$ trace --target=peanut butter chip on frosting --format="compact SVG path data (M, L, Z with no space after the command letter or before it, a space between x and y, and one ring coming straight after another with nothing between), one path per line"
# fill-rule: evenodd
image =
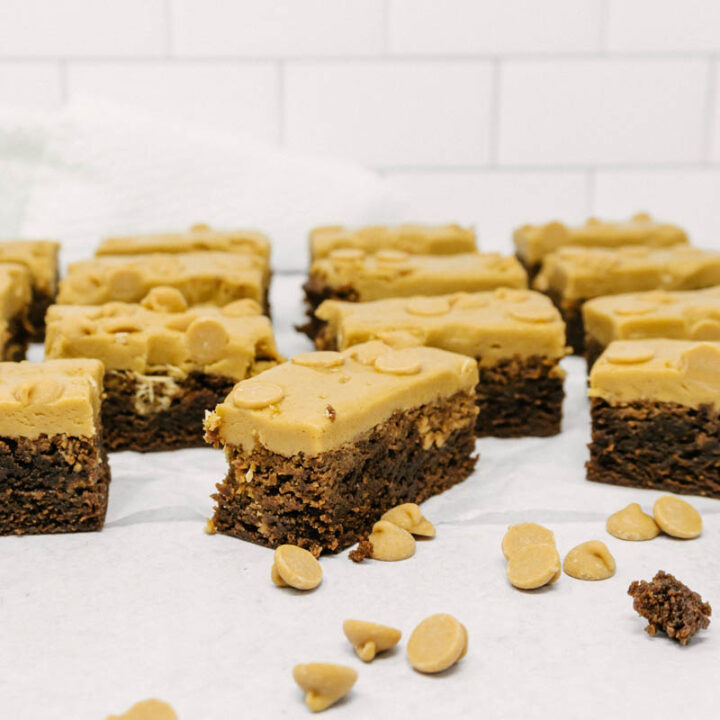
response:
M690 334L691 338L697 340L708 340L715 341L720 340L720 321L713 319L704 319L694 324L691 329Z
M408 260L409 256L408 253L398 250L386 249L384 250L380 250L375 253L375 257L378 262L388 264L402 263Z
M615 315L628 316L648 314L657 310L657 305L653 303L640 300L634 300L618 306L614 310Z
M115 300L133 301L141 291L143 286L143 278L139 271L129 268L118 268L109 276L108 283L111 295Z
M149 310L161 312L169 312L173 313L186 311L188 306L184 296L178 289L170 287L157 287L150 290L146 297L141 301L141 305L145 308Z
M329 257L336 262L355 262L363 259L365 254L362 250L354 248L339 248L330 252Z
M227 317L245 317L259 315L261 314L261 309L257 302L248 298L237 300L224 306L220 312Z
M307 353L296 355L291 359L294 364L317 369L328 369L342 366L345 362L345 358L341 353L334 351L319 351L315 352Z
M545 323L550 322L556 319L556 314L551 308L533 307L511 309L508 314L514 319L519 321L531 323Z
M413 668L424 673L437 673L446 670L466 655L468 643L468 636L466 628L455 618L448 614L436 614L425 619L415 628L409 639L407 647L407 657Z
M652 359L654 355L654 351L650 348L638 343L624 344L618 343L612 345L604 354L605 358L611 363L616 364L637 364L646 362Z
M60 398L63 393L64 387L63 383L58 379L51 377L45 377L35 380L28 380L17 387L13 393L16 400L26 405L35 404L44 404L51 403Z
M255 382L257 383L241 384L235 387L231 394L232 401L236 407L248 409L261 409L279 402L284 396L284 392L282 388L275 384Z
M192 358L200 363L206 364L216 361L229 342L229 336L223 324L214 318L202 317L193 321L186 331L185 341Z
M374 367L378 372L397 375L412 375L421 372L421 363L417 356L412 349L406 350L390 351L379 356L374 363Z
M409 314L421 316L437 316L444 315L450 312L451 307L449 302L446 298L434 297L420 297L412 299L407 305L405 309Z

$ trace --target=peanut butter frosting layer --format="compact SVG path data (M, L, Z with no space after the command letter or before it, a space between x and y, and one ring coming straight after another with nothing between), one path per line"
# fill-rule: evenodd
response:
M58 268L60 244L56 242L39 240L35 241L0 241L0 263L10 262L22 264L29 270L32 281L33 287L54 297L57 288Z
M474 228L464 228L455 224L439 225L403 224L395 226L369 226L357 228L349 228L342 226L326 226L314 228L309 235L311 260L327 257L333 251L339 249L358 249L367 252L376 252L383 249L398 250L413 254L438 255L475 252L477 248Z
M485 364L493 364L505 358L538 356L560 358L565 355L565 328L559 313L547 296L529 290L501 288L491 292L461 293L431 297L421 296L356 303L327 300L316 311L316 317L328 322L328 330L340 350L371 340L380 340L395 348L425 345L478 358Z
M661 338L720 341L720 286L700 290L673 292L659 290L640 293L606 296L594 299L583 305L584 326L588 334L605 346L614 340L627 339Z
M590 376L589 397L601 398L612 404L626 403L636 401L671 402L691 407L709 404L717 407L720 403L720 343L664 339L645 339L641 340L619 340L611 343L593 366Z
M300 355L255 377L238 383L225 401L206 418L206 430L216 431L223 442L249 451L258 446L287 457L302 453L311 456L334 449L359 437L398 411L403 411L463 392L473 393L478 380L477 363L471 358L437 349L424 347L395 350L383 343L376 341L355 346L342 352L317 352ZM440 446L445 438L428 438Z
M267 271L264 259L249 255L212 251L173 254L156 254L117 256L105 256L69 265L67 276L61 282L57 300L59 304L97 305L115 301L126 302L140 302L152 288L164 286L172 287L180 291L189 305L211 304L221 306L235 300L249 298L262 305L267 285Z
M647 214L641 213L634 216L629 221L603 221L593 218L588 219L583 226L569 226L557 221L542 225L526 225L514 230L513 238L517 254L530 264L538 263L548 254L564 246L580 246L612 248L629 245L638 245L659 248L688 243L687 233L679 227L669 224L655 221Z
M188 231L180 232L157 233L110 237L103 239L96 251L96 255L135 255L151 253L184 253L198 251L220 251L247 254L254 254L269 260L270 254L270 242L268 237L260 231L248 229L224 230L214 229L202 223L191 227Z
M103 366L100 361L88 359L70 360L49 360L42 363L18 362L0 362L0 437L21 437L35 439L42 435L50 436L64 434L73 437L93 437L100 428L99 416L103 386Z
M515 257L504 257L495 253L477 253L446 255L411 255L402 251L384 250L370 255L358 250L334 250L327 258L317 260L311 264L310 276L334 289L350 287L358 293L360 302L396 297L406 297L416 295L437 295L463 291L472 292L494 289L500 287L527 288L527 275Z
M28 306L32 296L31 277L28 268L21 264L0 262L0 320L7 320L15 316Z
M687 290L698 289L720 284L720 253L686 246L677 246L669 249L652 249L640 247L626 247L614 250L591 248L564 248L545 257L541 271L535 279L534 288L544 292L553 291L565 299L590 299L598 296L660 289L669 290Z
M68 358L87 357L101 360L107 370L128 370L141 374L169 373L175 376L183 376L193 372L224 376L239 380L281 360L277 350L270 320L261 314L260 307L252 300L238 300L222 308L200 307L188 309L181 294L173 288L157 288L140 304L111 303L100 306L52 305L47 314L46 356L50 358Z

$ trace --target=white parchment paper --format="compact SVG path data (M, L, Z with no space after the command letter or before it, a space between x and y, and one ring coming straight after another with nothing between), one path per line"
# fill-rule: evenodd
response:
M649 579L661 568L673 573L720 609L720 501L691 499L703 515L706 530L697 541L678 541L664 536L646 543L624 543L605 533L605 518L634 500L649 511L658 493L592 484L583 479L589 428L583 361L569 357L563 434L551 439L480 440L478 470L465 483L424 504L424 512L438 527L437 539L419 543L415 557L403 563L349 562L346 553L322 559L325 580L317 591L306 594L275 588L269 580L272 551L230 538L204 535L203 527L213 508L209 496L226 471L223 453L212 449L150 454L119 453L111 456L113 478L106 527L101 533L0 539L0 719L5 720L100 720L150 696L170 701L182 720L216 720L309 717L290 672L297 662L326 661L349 664L360 672L354 691L327 715L339 719L508 718L717 718L717 683L720 678L720 630L714 624L684 648L662 637L649 638L625 591L632 579ZM506 581L500 542L507 524L527 520L539 521L554 530L561 555L581 541L604 540L617 560L617 576L599 583L581 582L565 576L550 588L530 594L512 589ZM456 667L440 676L422 676L408 667L403 643L419 620L437 611L455 614L469 630L469 653ZM366 666L356 657L340 627L348 616L396 625L405 634L398 649ZM301 316L299 276L275 276L272 306L281 349L286 355L309 349L309 343L291 330Z

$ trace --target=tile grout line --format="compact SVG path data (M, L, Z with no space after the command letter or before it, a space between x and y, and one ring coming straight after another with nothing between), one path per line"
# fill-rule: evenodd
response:
M596 195L596 182L597 180L596 171L594 168L586 171L586 217L590 217L594 214Z
M382 0L381 31L381 57L384 58L392 57L390 50L390 8L389 6L390 0Z
M718 60L712 56L709 60L703 130L701 154L702 154L701 161L708 167L712 167L713 163L712 152L713 151L715 128L715 115L720 113L720 107L718 104L717 89L718 69Z
M498 166L499 154L500 127L501 78L501 62L498 58L494 58L492 68L491 103L490 110L491 114L489 126L489 166L494 168Z
M66 60L62 59L57 62L57 67L59 75L59 81L61 105L65 105L69 99L69 86L68 63Z
M286 80L286 64L282 61L277 62L277 83L278 87L277 92L277 127L278 145L281 147L286 147L287 136L286 111L286 100L285 96Z
M165 29L165 58L170 59L174 57L173 26L173 13L172 0L164 0L163 10Z

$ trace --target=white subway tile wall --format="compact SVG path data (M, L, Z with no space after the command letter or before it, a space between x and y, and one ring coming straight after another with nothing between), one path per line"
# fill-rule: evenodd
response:
M505 248L512 226L559 217L577 221L589 214L623 216L642 208L688 226L698 244L720 245L720 2L714 0L304 0L2 0L0 7L0 108L52 108L81 95L96 95L169 112L221 130L240 131L298 150L360 161L385 175L414 218L475 223L486 247Z

